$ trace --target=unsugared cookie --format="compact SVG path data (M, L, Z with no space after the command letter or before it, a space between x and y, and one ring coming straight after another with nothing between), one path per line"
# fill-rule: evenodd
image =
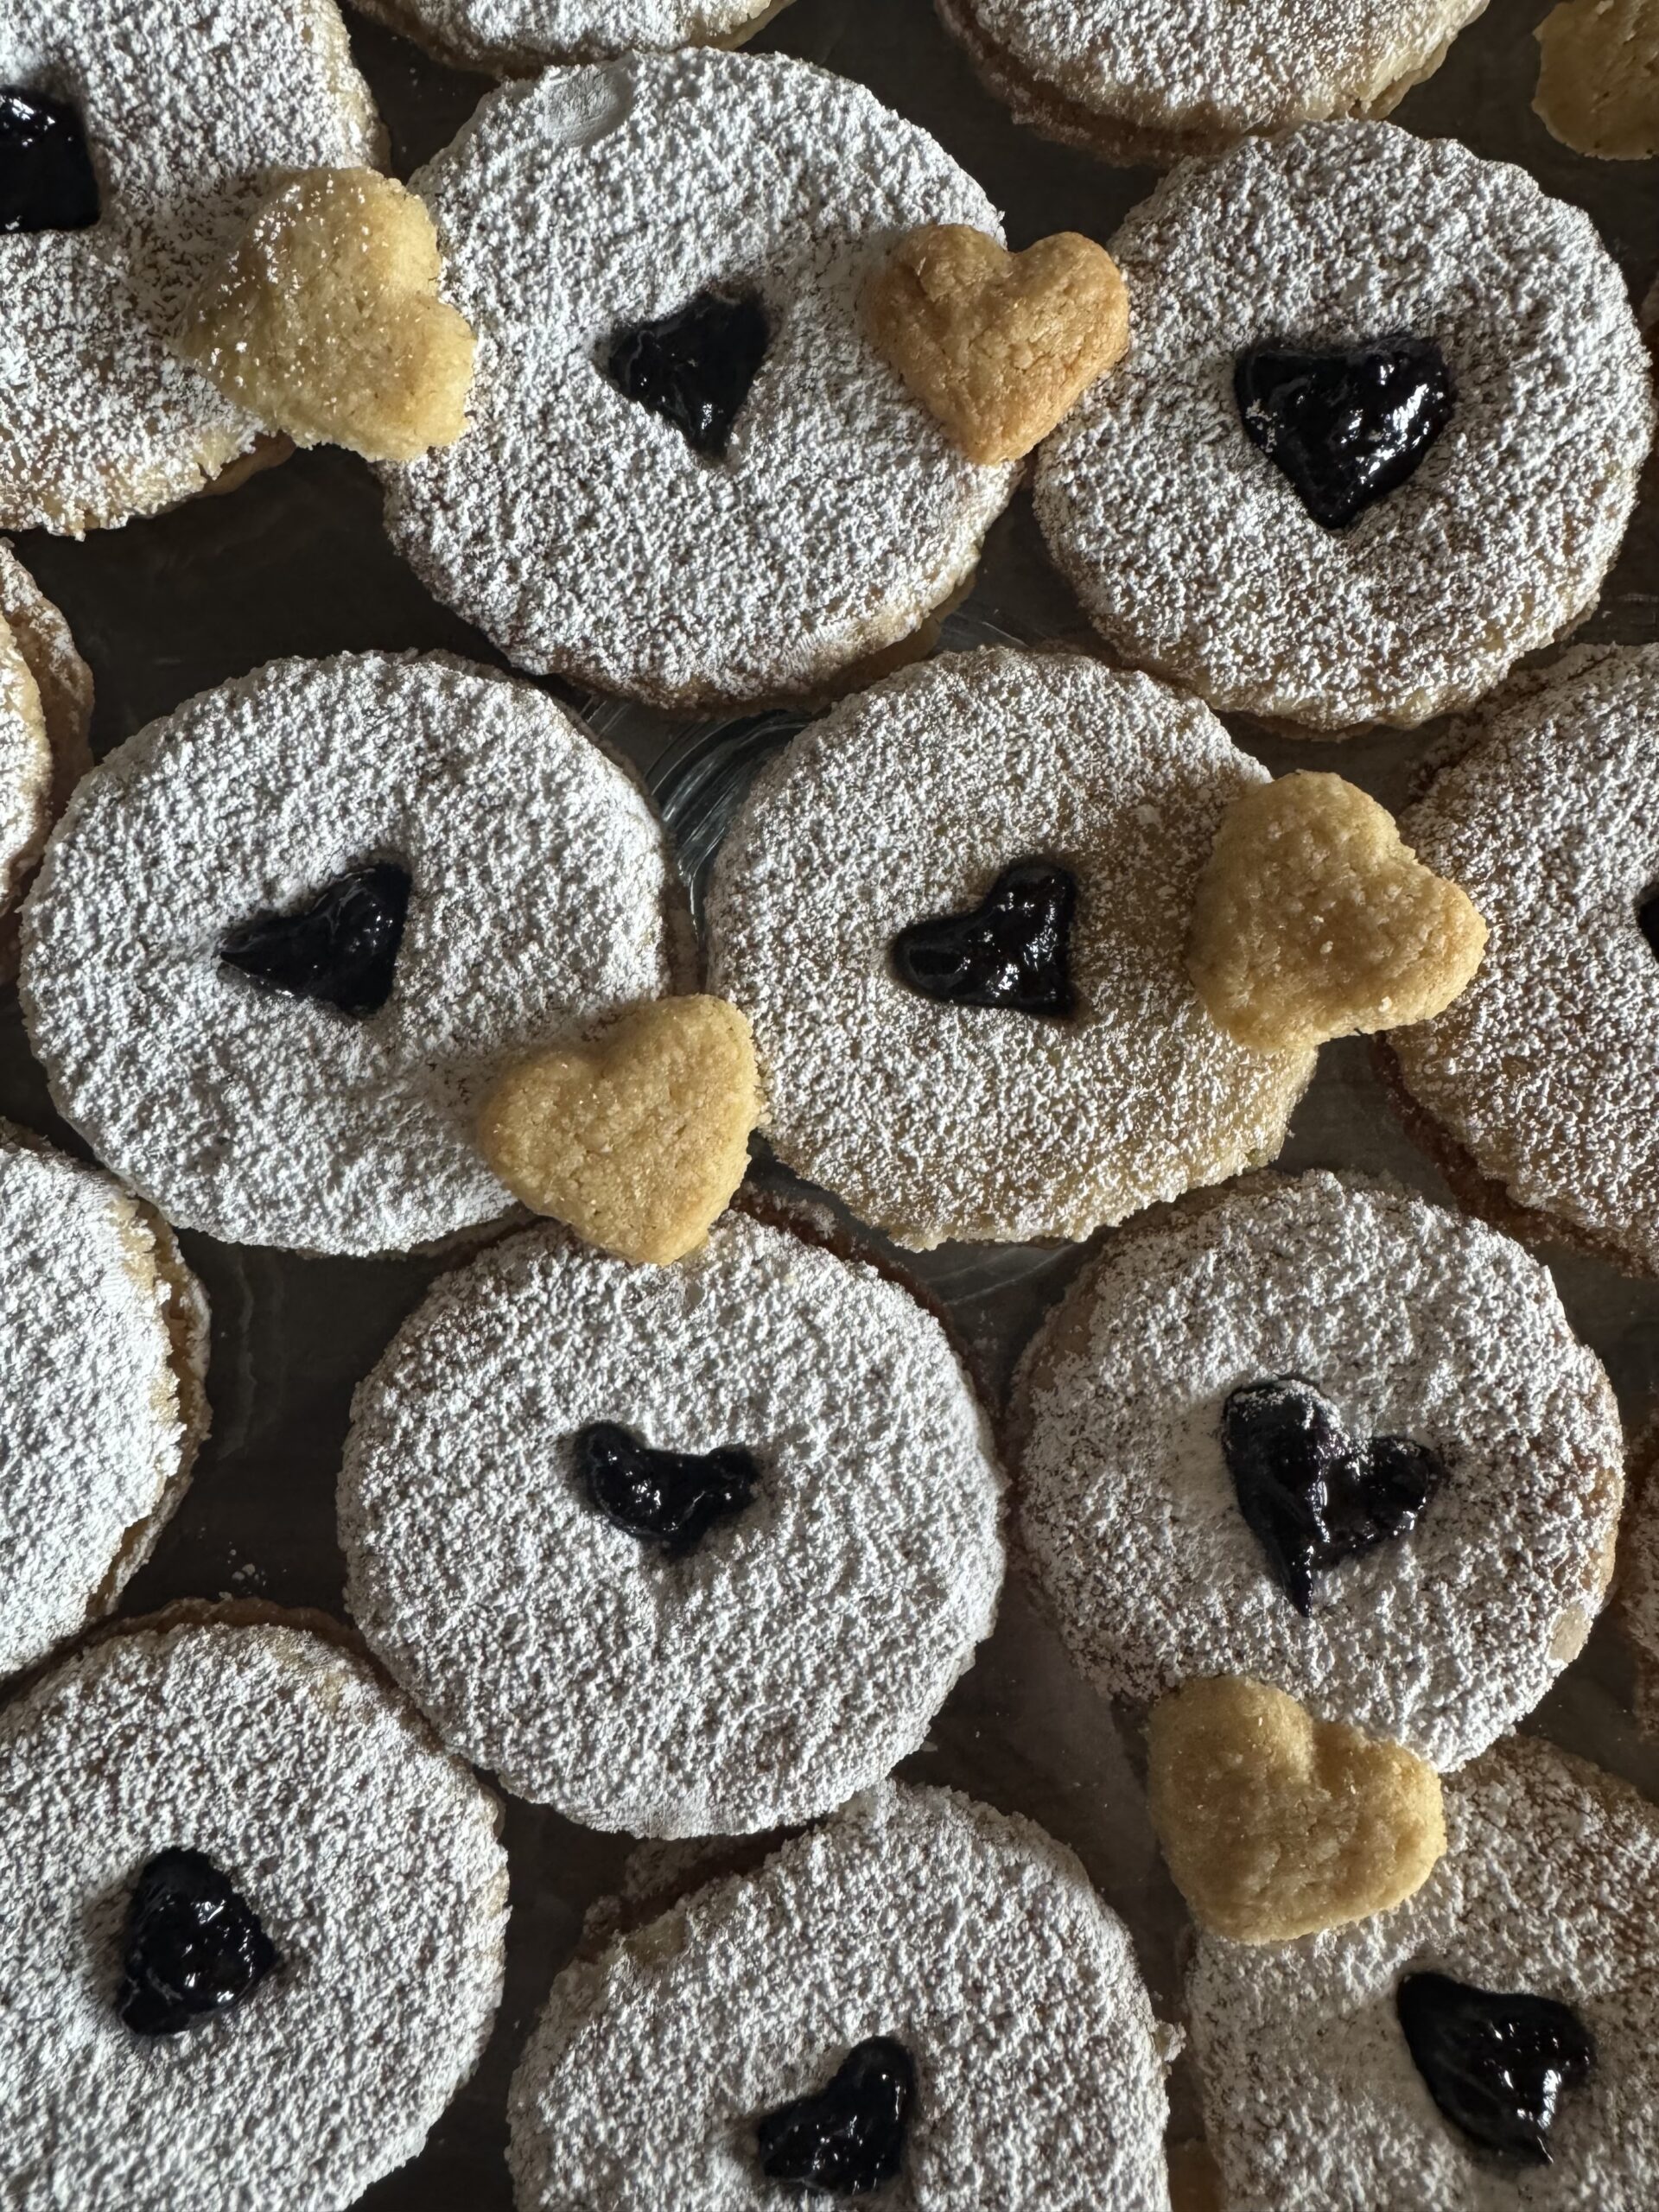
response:
M924 1249L948 1238L1082 1237L1148 1205L1274 1158L1313 1065L1312 1050L1251 1052L1222 1034L1205 1012L1185 969L1185 947L1195 890L1226 807L1266 777L1201 704L1079 655L995 648L938 659L887 680L809 727L762 772L719 855L709 899L711 985L747 1014L755 1036L767 1133L779 1156L901 1242Z
M1526 172L1383 124L1325 124L1243 143L1221 157L1181 164L1111 241L1128 290L1134 341L1128 359L1086 394L1040 450L1036 510L1052 553L1116 657L1184 683L1216 707L1333 734L1373 721L1409 726L1481 697L1523 653L1551 643L1591 610L1624 534L1652 431L1649 369L1620 271L1582 212L1547 197Z
M1533 1707L1584 1644L1610 1578L1623 1490L1624 1436L1610 1385L1595 1357L1573 1338L1549 1274L1510 1238L1393 1187L1320 1173L1257 1180L1134 1228L1110 1244L1058 1306L1027 1354L1017 1396L1021 1535L1030 1569L1076 1661L1104 1694L1147 1700L1194 1677L1231 1674L1287 1691L1317 1716L1398 1742L1442 1770L1470 1760Z
M692 44L739 45L759 30L787 0L359 0L364 12L392 25L449 65L524 75L553 62L603 60L634 51L664 51Z
M512 2086L511 2156L519 2211L762 2212L810 2196L887 2202L921 2212L988 2212L992 2206L1059 2212L1169 2212L1163 2149L1168 2034L1155 2023L1124 1926L1098 1901L1077 1859L1033 1824L945 1791L886 1785L779 1850L753 1874L718 1880L559 1977Z
M971 1387L940 1325L899 1283L787 1230L734 1212L673 1268L630 1267L549 1228L512 1239L439 1283L357 1392L339 1495L349 1607L373 1647L454 1747L523 1795L592 1826L661 1837L747 1832L814 1817L885 1776L922 1742L931 1718L992 1626L1003 1572L1000 1475Z
M1560 0L1535 31L1542 53L1534 109L1554 137L1579 152L1605 159L1641 159L1659 152L1659 10L1653 0Z

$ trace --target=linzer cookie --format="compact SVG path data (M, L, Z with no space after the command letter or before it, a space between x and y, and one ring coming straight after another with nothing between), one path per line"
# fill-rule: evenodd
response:
M786 0L359 0L363 11L402 31L450 66L525 75L554 62L601 60L635 51L664 51L694 44L737 45L752 35L785 4Z
M14 902L30 878L48 833L79 778L92 765L88 740L93 699L92 679L60 612L45 597L8 542L0 538L0 980L10 980L16 969L19 928Z
M1124 362L1090 390L1040 450L1034 499L1049 548L1116 658L1182 682L1216 707L1334 734L1374 721L1408 727L1479 698L1526 652L1551 643L1592 609L1630 514L1653 427L1649 368L1621 274L1583 213L1547 197L1525 172L1384 124L1321 124L1180 165L1111 242L1128 289L1134 343Z

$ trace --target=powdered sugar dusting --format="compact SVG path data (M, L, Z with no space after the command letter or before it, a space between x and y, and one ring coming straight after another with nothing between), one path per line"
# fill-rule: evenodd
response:
M938 1324L893 1282L779 1230L728 1214L701 1250L670 1268L627 1267L547 1229L512 1240L439 1284L357 1393L340 1493L350 1607L376 1649L453 1745L523 1794L593 1826L662 1836L744 1832L814 1816L884 1774L921 1742L930 1719L991 1627L1001 1579L1001 1491L982 1417ZM758 1500L677 1562L663 1559L595 1511L573 1476L573 1437L598 1421L618 1422L654 1448L698 1452L741 1446L762 1468Z
M757 1875L717 1882L602 1956L562 1974L513 2083L511 2158L524 2212L601 2202L613 2212L747 2212L786 2201L754 2164L754 2121L762 2112L822 2087L852 2044L874 2034L894 2036L912 2056L919 2086L894 2199L912 2212L1043 2206L1046 2212L1168 2212L1161 2135L1166 2111L1160 2037L1123 1925L1096 1898L1077 1859L1032 1824L948 1792L885 1786L777 1853Z
M31 1040L61 1109L105 1160L174 1219L231 1240L353 1253L400 1249L502 1214L512 1204L473 1142L477 1103L502 1066L531 1046L577 1033L617 1007L668 988L671 859L649 802L560 707L527 685L442 658L370 655L277 663L192 701L118 747L79 788L25 906L22 994ZM299 909L346 870L377 858L399 859L414 881L391 999L378 1014L356 1020L322 1003L260 989L217 957L225 932L262 911Z
M19 878L44 834L52 766L50 748L46 736L38 689L20 645L0 615L0 909L16 897Z
M1442 1768L1460 1766L1535 1706L1581 1644L1602 1599L1622 1501L1623 1436L1611 1390L1595 1357L1573 1339L1549 1275L1520 1248L1495 1231L1395 1190L1317 1173L1291 1182L1271 1179L1109 1245L1027 1356L1028 1438L1021 1465L1021 1532L1030 1563L1077 1662L1104 1693L1147 1700L1191 1677L1230 1673L1282 1687L1325 1717L1400 1741ZM1351 1435L1404 1435L1438 1452L1449 1475L1412 1534L1321 1576L1311 1618L1298 1615L1242 1515L1218 1436L1223 1402L1243 1383L1302 1376L1332 1401Z
M0 2014L0 2134L6 2145L8 2202L20 2212L118 2204L124 2212L223 2212L230 2204L334 2212L415 2152L480 2056L500 1990L507 1880L493 1800L461 1766L442 1754L362 1661L293 1628L213 1625L118 1636L50 1676L7 1713L0 1734L0 1970L9 1997ZM114 2012L126 1906L136 1875L155 1853L175 1846L202 1852L245 1893L280 1954L280 1967L238 2006L174 2039L137 2037Z
M1547 644L1592 607L1626 524L1653 425L1648 364L1619 272L1584 213L1546 197L1525 172L1383 124L1320 124L1178 168L1112 241L1129 289L1134 341L1125 362L1093 388L1041 449L1035 502L1052 551L1102 632L1124 658L1185 682L1214 704L1333 730L1373 720L1411 724L1482 696L1522 652ZM1232 387L1236 356L1268 337L1342 346L1404 330L1440 343L1457 387L1453 418L1409 481L1338 533L1316 524L1282 473L1243 433Z
M1630 1788L1540 1742L1512 1738L1446 1786L1449 1852L1428 1881L1407 1904L1370 1920L1288 1944L1249 1948L1202 1936L1189 1993L1211 2143L1223 2165L1229 2212L1331 2212L1333 2207L1435 2208L1435 2212L1643 2212L1659 2164L1659 1815ZM1587 2084L1563 2095L1550 2139L1554 2164L1534 2171L1483 2161L1440 2113L1411 2059L1395 2009L1402 1976L1425 1968L1498 1993L1526 1992L1570 2003L1592 2033L1598 2056Z
M622 62L611 73L556 71L498 92L415 183L431 207L446 258L445 291L479 333L470 433L456 444L384 473L391 539L437 595L478 623L515 662L667 705L693 707L812 691L857 658L906 635L965 578L1018 471L974 467L875 353L861 329L861 289L899 235L925 221L998 226L985 196L928 136L885 109L865 90L795 60L701 52ZM697 455L675 425L620 392L598 365L611 333L670 315L709 289L758 294L772 323L770 348L721 461ZM626 120L589 143L571 144L566 128L574 87L607 77L632 91Z
M1263 774L1202 706L1077 656L996 649L939 658L882 683L805 730L757 783L719 858L709 900L711 987L734 1000L753 1024L772 1141L782 1158L904 1243L925 1249L946 1238L1081 1237L1151 1203L1273 1158L1313 1064L1311 1053L1250 1054L1208 1020L1186 976L1184 954L1193 890L1224 806ZM1039 855L1060 859L1080 883L1069 957L1081 1012L1063 1024L1005 1010L948 1007L910 992L891 973L890 941L910 921L972 906L1010 862Z
M695 42L720 41L741 32L766 10L770 0L362 0L368 13L382 16L416 35L428 35L447 56L492 67L531 69L548 62L605 60L635 51L666 51Z

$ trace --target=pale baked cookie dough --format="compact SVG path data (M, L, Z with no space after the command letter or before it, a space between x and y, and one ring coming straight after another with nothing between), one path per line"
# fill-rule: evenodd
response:
M1624 531L1653 428L1649 370L1620 273L1582 212L1546 197L1525 172L1382 124L1325 124L1243 143L1217 159L1180 165L1111 241L1129 289L1133 340L1128 358L1085 396L1040 450L1034 501L1051 552L1116 656L1185 684L1217 707L1335 734L1374 721L1408 727L1481 697L1523 653L1552 642L1592 609ZM1317 521L1281 467L1248 435L1234 385L1241 357L1269 343L1315 351L1373 346L1403 336L1440 347L1453 394L1449 419L1408 478L1340 529Z
M88 739L93 700L92 679L61 613L44 595L7 541L0 538L0 982L15 976L19 950L16 900L33 871L50 825L59 817L77 781L92 765Z
M0 235L0 289L7 306L0 348L7 404L0 412L0 530L41 527L76 535L167 507L202 489L231 464L254 453L262 426L168 350L192 293L274 168L378 164L382 134L333 0L296 0L275 10L264 0L149 0L137 11L124 0L14 0L0 15L0 85L41 90L68 101L80 115L98 176L102 212L94 227Z
M1188 1989L1210 2143L1221 2165L1228 2212L1647 2212L1659 2177L1659 1814L1627 1786L1541 1742L1515 1737L1446 1785L1449 1851L1424 1886L1403 1905L1360 1923L1263 1949L1203 1936ZM1569 2006L1595 2045L1587 2081L1561 2089L1546 2165L1525 2164L1478 2149L1439 2107L1408 2045L1395 2005L1402 1980L1429 1972L1492 1994L1538 1996Z
M1458 33L1483 11L1487 0L1256 0L1246 8L1231 0L937 0L943 20L966 46L987 86L1011 105L1017 120L1116 162L1165 165L1183 156L1217 151L1242 137L1323 118L1385 116L1411 87L1435 72Z
M0 1678L27 1666L113 1606L182 1496L209 1419L204 1389L208 1348L207 1302L165 1223L105 1175L0 1122Z
M500 1992L508 1881L495 1802L357 1654L276 1614L257 1623L148 1624L109 1637L41 1680L0 1719L0 1969L8 1994L0 2018L0 2191L15 2212L119 2205L124 2212L335 2212L412 2156L480 2056ZM137 2032L121 2010L132 1901L145 1871L162 1853L198 1853L255 1915L276 1961L238 2001L177 2032Z
M1223 812L1236 793L1266 777L1199 703L1080 656L994 648L942 658L887 680L806 728L757 781L718 859L709 901L710 986L746 1012L753 1029L769 1137L779 1157L902 1243L924 1249L949 1238L1082 1237L1152 1203L1274 1158L1313 1065L1313 1051L1252 1053L1223 1035L1203 1009L1184 963L1193 895ZM1077 887L1066 963L1076 1011L1058 1019L1003 1005L946 1004L907 988L893 971L893 939L910 924L973 908L1011 866L1038 858L1059 862Z
M175 1222L234 1241L349 1254L403 1249L506 1213L513 1202L477 1149L474 1124L481 1098L506 1066L538 1046L577 1038L609 1014L670 988L678 951L679 892L663 830L646 798L563 709L528 684L439 656L359 655L277 662L194 699L118 747L79 788L25 906L22 995L30 1037L60 1109L107 1163ZM358 871L387 862L408 877L408 906L384 1003L365 1013L259 985L221 956L228 940L256 918L302 914Z
M1659 1273L1659 1133L1651 1108L1659 1067L1659 910L1649 909L1659 884L1659 646L1576 648L1548 671L1529 674L1471 726L1474 743L1402 818L1402 831L1427 864L1462 882L1488 922L1491 935L1479 973L1463 996L1436 1019L1390 1034L1393 1065L1411 1125L1446 1170L1463 1202L1532 1239L1575 1241L1636 1274Z
M356 0L363 11L406 35L450 66L515 74L531 73L550 63L607 60L633 51L667 51L690 45L738 46L751 37L786 5L786 0Z
M853 2051L876 2037L899 2044L915 2080L894 2178L874 2200L918 2212L1169 2212L1162 2138L1166 2110L1163 2071L1174 2039L1154 2021L1125 1927L1096 1897L1078 1861L1033 1824L947 1791L890 1784L857 1799L820 1828L785 1844L755 1872L716 1881L559 1977L512 2085L511 2158L519 2211L768 2212L799 2198L760 2165L759 2123L769 2112L822 2090Z
M453 144L412 181L432 209L444 256L446 295L478 334L471 429L457 444L383 473L390 537L435 594L478 625L518 665L685 712L822 693L851 680L858 663L905 639L969 580L984 532L1012 493L1015 467L975 466L880 357L863 327L861 292L901 235L925 221L999 228L985 195L931 138L855 86L797 60L699 50L546 73L492 94ZM613 383L606 370L624 336L714 301L748 325L695 350L752 365L758 314L764 340L758 370L698 451L681 425Z
M1659 1464L1659 1424L1651 1423L1632 1449L1633 1477L1620 1539L1618 1560L1618 1612L1634 1656L1634 1705L1637 1720L1649 1733L1659 1734L1659 1481L1655 1478Z
M1535 32L1542 51L1535 110L1554 137L1579 152L1605 159L1642 159L1659 152L1659 8L1653 0L1561 0Z
M939 1324L898 1283L785 1230L732 1212L699 1249L670 1268L630 1267L550 1228L512 1239L438 1284L356 1393L339 1496L349 1608L376 1651L453 1746L522 1795L594 1827L663 1837L748 1832L822 1815L912 1753L993 1622L1002 1576L1001 1480L971 1387ZM614 1521L615 1492L594 1491L587 1454L601 1427L654 1454L743 1454L750 1469L734 1503L676 1548Z
M1397 1742L1438 1767L1455 1768L1481 1751L1538 1703L1586 1640L1610 1578L1623 1491L1624 1440L1615 1400L1599 1363L1573 1336L1549 1274L1520 1247L1490 1229L1390 1186L1319 1172L1294 1179L1263 1176L1236 1192L1192 1202L1115 1240L1052 1313L1026 1357L1018 1388L1020 1535L1028 1567L1078 1666L1105 1694L1150 1700L1195 1676L1235 1675L1285 1689L1316 1714ZM1445 1471L1410 1530L1314 1572L1309 1610L1300 1612L1249 1521L1222 1438L1233 1393L1288 1378L1313 1386L1362 1451L1376 1438L1402 1438L1437 1455Z

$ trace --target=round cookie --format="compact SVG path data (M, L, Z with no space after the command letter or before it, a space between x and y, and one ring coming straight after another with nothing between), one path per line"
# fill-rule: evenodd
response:
M1147 1700L1195 1676L1236 1675L1286 1690L1316 1714L1397 1742L1441 1769L1461 1766L1534 1707L1585 1642L1611 1574L1623 1490L1624 1438L1611 1387L1594 1357L1573 1338L1550 1276L1518 1246L1489 1229L1391 1187L1322 1173L1260 1179L1128 1231L1077 1282L1028 1351L1019 1388L1021 1535L1029 1567L1078 1666L1105 1694ZM1325 1529L1296 1522L1285 1491L1307 1503L1315 1474L1325 1484Z
M1013 492L1017 468L972 465L876 352L862 327L861 289L900 234L930 221L998 228L986 196L931 138L858 87L804 62L698 50L546 74L492 95L452 145L412 181L431 208L445 256L447 295L478 333L471 431L460 442L384 472L391 538L435 595L476 623L518 664L683 711L823 693L866 658L905 639L969 579L984 531Z
M29 1665L92 1619L110 1612L182 1495L209 1418L203 1389L208 1349L207 1303L165 1224L107 1178L0 1122L0 1432L6 1439L3 1480L0 1482L0 1677Z
M147 1626L108 1638L40 1681L0 1719L0 1959L9 1997L0 2024L0 2178L16 2212L118 2202L127 2212L213 2212L253 2203L270 2212L332 2212L411 2156L480 2056L500 1992L508 1880L494 1801L355 1654L276 1616L247 1625L218 1619ZM241 1993L215 2013L175 2002L181 1975L165 1916L140 1917L158 1876L191 1870L206 1884L230 1884L225 1912L242 1942L194 1959L196 1986Z
M79 788L24 909L23 1004L31 1040L60 1109L109 1165L176 1221L229 1240L352 1254L403 1249L497 1217L512 1204L473 1142L478 1103L503 1066L533 1046L569 1039L618 1007L669 988L679 896L662 830L645 798L553 700L525 684L443 658L372 654L274 664L191 701L118 747ZM226 955L261 961L245 942L255 925L305 952L296 919L317 909L350 919L365 878L391 868L378 954L321 997L265 987ZM397 936L397 874L408 905Z
M1463 1202L1528 1237L1581 1243L1633 1273L1659 1273L1659 1141L1649 1109L1659 1054L1659 647L1575 649L1545 673L1529 675L1474 726L1473 742L1402 818L1402 834L1430 867L1456 875L1488 922L1489 939L1480 972L1461 998L1435 1020L1392 1033L1388 1041L1409 1124L1442 1164Z
M1334 734L1374 721L1408 727L1480 697L1525 653L1564 633L1591 609L1624 534L1653 426L1649 366L1620 274L1582 212L1547 198L1525 172L1382 124L1324 124L1242 144L1214 160L1182 163L1112 241L1130 296L1134 344L1123 365L1094 386L1040 449L1036 510L1052 553L1116 656L1185 683L1216 707Z
M753 36L787 0L358 0L364 11L405 34L450 66L519 74L531 73L554 62L606 60L635 51L666 51L693 44L739 45Z
M382 134L333 0L297 0L275 12L264 0L216 0L209 18L196 0L148 0L137 15L125 0L16 0L0 18L0 86L51 96L72 108L96 171L99 216L92 227L29 229L0 236L0 287L7 301L6 407L0 419L0 529L44 528L77 535L170 505L194 493L257 446L263 429L168 349L191 294L274 168L378 164Z
M1208 709L1151 681L1076 655L992 648L908 669L812 724L760 777L719 857L709 900L711 985L750 1017L766 1098L766 1126L777 1154L903 1243L925 1249L949 1238L1080 1238L1145 1206L1274 1157L1313 1064L1313 1052L1253 1053L1230 1041L1205 1014L1184 963L1193 892L1224 807L1266 772L1236 749ZM1061 975L1074 1003L1069 1016L1009 1003L948 1002L899 980L900 933L931 918L965 915L1026 862L1058 869L1076 887Z
M1166 2033L1155 2024L1125 1928L1096 1897L1077 1860L1033 1825L946 1791L887 1785L777 1852L755 1875L718 1881L558 1980L513 2083L511 2157L519 2212L568 2212L601 2202L612 2212L738 2212L796 2201L786 2183L763 2171L761 2140L775 2145L783 2129L760 2125L783 2106L818 2094L860 2048L878 2037L897 2044L913 2073L913 2094L898 2144L893 2201L919 2212L1043 2206L1046 2212L1168 2212L1164 2155Z
M1324 118L1385 116L1413 86L1437 71L1456 35L1484 10L1487 0L1263 0L1243 10L1224 0L938 0L941 19L965 45L988 87L1010 105L1018 121L1119 163L1165 165L1182 156L1217 151L1243 137Z
M1516 1737L1446 1785L1449 1851L1424 1886L1395 1910L1292 1943L1249 1947L1202 1935L1188 1992L1210 2141L1222 2167L1229 2212L1368 2212L1432 2205L1437 2212L1491 2212L1509 2205L1558 2212L1645 2212L1659 2175L1659 1818L1628 1786L1540 1742ZM1408 2044L1398 2005L1402 1985L1432 1974L1493 1998L1535 1997L1569 2009L1570 2020L1553 2019L1563 2058L1586 2031L1594 2049L1586 2077L1561 2086L1545 2165L1494 2152L1446 2114ZM1538 2031L1522 2024L1507 2053L1491 2038L1469 2037L1473 2079L1487 2085L1494 2054L1526 2075ZM1456 2102L1446 2059L1459 2056L1456 2040L1423 2037L1444 2094ZM1419 1981L1404 2001L1421 2036L1424 2013L1447 1993Z
M438 1284L356 1394L339 1497L349 1608L378 1653L454 1747L521 1794L594 1827L666 1836L747 1832L813 1817L878 1779L921 1744L933 1714L992 1625L1002 1575L1001 1487L983 1416L940 1325L896 1283L790 1232L735 1212L718 1222L704 1247L670 1268L629 1267L547 1228L511 1240ZM671 1524L643 1510L652 1490L714 1502ZM696 1455L691 1470L662 1466L666 1455Z
M77 781L92 766L88 740L93 701L93 683L62 614L45 596L7 541L0 538L0 691L10 697L10 709L0 709L0 848L5 854L3 899L16 897L33 869L50 825L60 816ZM0 982L15 976L19 950L16 912L0 911Z

